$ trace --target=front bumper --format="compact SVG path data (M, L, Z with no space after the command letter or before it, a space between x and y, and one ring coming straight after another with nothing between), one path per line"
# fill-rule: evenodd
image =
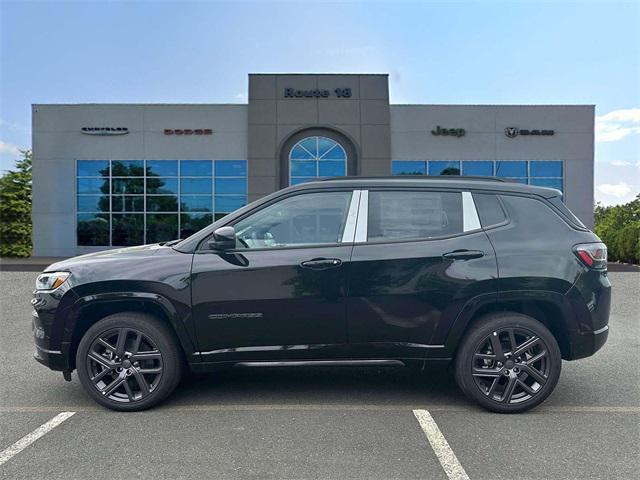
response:
M62 351L54 350L48 350L36 345L36 349L33 355L34 359L52 370L59 371L68 371L69 367L65 356Z

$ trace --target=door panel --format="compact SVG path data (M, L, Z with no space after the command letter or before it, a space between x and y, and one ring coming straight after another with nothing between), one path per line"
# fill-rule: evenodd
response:
M197 327L200 347L204 354L203 361L215 361L216 357L241 358L294 358L307 356L312 348L304 345L333 344L346 344L345 303L345 267L349 262L352 245L330 247L253 251L249 250L232 254L195 254L193 268L193 312ZM322 258L340 261L340 265L321 268L304 268L301 263Z

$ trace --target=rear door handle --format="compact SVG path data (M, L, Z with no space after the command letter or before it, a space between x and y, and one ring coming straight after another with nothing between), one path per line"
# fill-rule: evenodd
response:
M460 260L468 260L473 259L480 258L484 256L484 252L477 250L457 250L443 254L443 257L447 259Z
M341 259L333 258L315 258L307 261L303 261L300 265L304 268L312 269L317 270L322 270L331 268L335 268L339 267L342 263Z

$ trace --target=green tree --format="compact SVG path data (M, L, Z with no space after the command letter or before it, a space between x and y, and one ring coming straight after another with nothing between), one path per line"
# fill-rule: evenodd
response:
M640 262L640 194L634 200L626 204L606 207L598 204L595 209L595 232L607 246L610 260L634 263Z
M31 221L32 201L32 150L21 150L22 158L16 161L14 169L6 172L0 179L0 256L21 257L29 257L32 252L32 225Z

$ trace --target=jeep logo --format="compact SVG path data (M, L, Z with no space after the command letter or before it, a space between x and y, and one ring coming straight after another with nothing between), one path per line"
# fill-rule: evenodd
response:
M514 138L519 135L524 136L550 136L555 134L555 130L525 129L520 129L516 127L506 127L505 130L505 135L509 138Z
M438 125L435 130L431 130L431 134L435 136L454 136L458 138L464 136L466 132L465 129L459 128L448 128L450 129L443 128Z

